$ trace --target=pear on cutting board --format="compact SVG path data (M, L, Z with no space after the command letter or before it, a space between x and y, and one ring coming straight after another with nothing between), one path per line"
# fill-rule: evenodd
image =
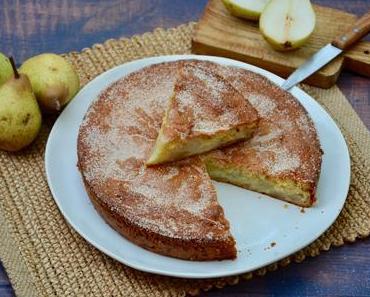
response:
M18 151L31 143L37 136L41 126L41 113L37 101L35 97L29 80L25 74L18 74L13 61L12 64L13 76L6 81L0 88L0 149L8 151Z
M264 8L268 2L270 0L222 0L225 6L230 12L232 15L243 18L251 20L258 20Z
M13 75L13 70L8 58L3 54L0 51L0 86Z
M19 72L28 75L34 92L42 110L46 112L56 112L61 110L63 106L69 102L79 90L80 86L79 78L76 72L70 63L62 57L55 54L45 53L31 58L25 61L21 66Z
M315 25L315 13L309 0L271 0L266 6L263 11L260 18L260 30L265 38L271 45L275 49L284 51L296 49L302 46L313 32Z
M225 6L230 12L232 15L243 18L251 20L258 20L264 8L268 2L270 0L222 0Z

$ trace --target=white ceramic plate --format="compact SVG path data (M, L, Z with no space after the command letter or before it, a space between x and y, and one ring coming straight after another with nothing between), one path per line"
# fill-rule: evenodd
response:
M334 221L342 209L348 192L350 177L350 159L345 141L340 131L332 119L316 101L297 87L292 88L292 93L305 107L315 123L324 153L321 174L318 187L318 203L304 212L298 207L271 198L267 196L227 184L215 182L219 200L231 224L231 230L237 242L238 256L236 260L200 262L186 261L159 255L143 249L127 240L107 225L95 210L86 193L76 166L77 160L77 137L80 124L90 104L105 87L129 73L151 64L182 59L210 60L221 64L237 66L262 74L280 85L284 80L269 72L241 62L218 57L185 55L187 56L165 56L142 59L121 65L102 74L84 87L58 118L50 134L47 144L45 158L47 179L54 198L61 212L77 232L98 249L117 260L136 269L159 274L190 278L206 278L226 276L251 271L281 259L305 247L322 234Z

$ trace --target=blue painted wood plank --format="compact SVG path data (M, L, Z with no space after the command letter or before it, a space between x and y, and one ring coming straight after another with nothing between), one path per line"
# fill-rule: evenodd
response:
M219 297L232 296L236 297L247 296L332 296L370 296L370 258L369 254L370 246L370 239L351 244L338 248L334 248L328 252L324 252L319 257L309 258L299 264L293 263L276 271L268 273L262 277L257 277L232 287L228 287L221 290L214 290L201 295L205 297Z
M0 287L2 287L8 285L9 285L9 280L5 270L1 262L0 263ZM1 297L1 294L0 296Z
M9 285L7 286L0 286L0 297L15 297L14 291L13 290L11 286Z
M47 1L29 0L2 0L0 12L0 31L1 35L0 51L13 55L18 63L29 57L42 52L64 53L73 50L80 50L93 44L103 42L110 38L114 38L147 32L157 27L172 27L193 20L197 20L202 12L207 0L127 0L123 1L111 0L100 1L94 0L75 1L65 0L51 0Z

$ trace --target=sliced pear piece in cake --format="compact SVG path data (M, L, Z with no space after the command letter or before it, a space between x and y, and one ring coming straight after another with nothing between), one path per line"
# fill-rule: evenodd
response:
M219 147L228 145L251 137L258 124L258 114L252 106L232 85L210 69L202 67L198 61L183 62L178 71L178 75L173 94L169 101L155 145L147 165L153 165L182 159L189 156L206 152Z

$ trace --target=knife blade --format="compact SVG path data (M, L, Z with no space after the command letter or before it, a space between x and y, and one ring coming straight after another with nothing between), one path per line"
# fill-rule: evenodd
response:
M322 48L312 56L291 74L284 82L281 86L283 89L288 90L314 73L320 69L324 66L329 62L339 55L346 49L352 45L370 32L370 11L363 16L352 26L350 30L343 35L336 38L333 42L328 44Z

